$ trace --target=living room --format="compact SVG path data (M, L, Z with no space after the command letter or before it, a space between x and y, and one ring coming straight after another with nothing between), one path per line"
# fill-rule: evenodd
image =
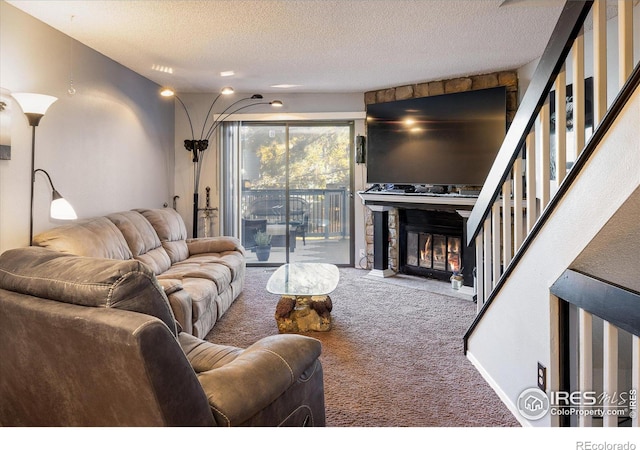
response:
M39 92L59 97L33 131L16 103L10 110L11 158L0 162L0 252L29 245L30 146L35 131L35 167L46 169L57 189L70 200L81 218L95 217L136 208L162 208L174 204L189 231L192 227L193 161L183 146L183 140L190 137L188 120L180 104L159 96L160 85L20 10L10 2L0 2L1 84L3 98L14 92ZM274 114L269 105L261 105L236 118L242 120L339 120L352 122L354 135L365 135L366 92L401 86L400 82L353 92L271 92L264 94L266 101L281 100L285 106ZM201 198L206 186L210 186L212 205L223 215L224 184L220 178L220 163L212 148L204 156L205 163L200 182ZM34 185L34 235L62 224L47 217L51 190L45 178L38 175ZM201 124L214 97L213 89L204 94L186 89L178 92L196 127ZM367 249L366 226L367 208L356 200L353 212L353 250ZM514 67L497 67L484 73L514 69L518 75L518 90L521 97L527 87L537 63L536 57ZM364 170L354 170L353 191L363 191L367 186ZM80 12L77 18L67 17L70 29L83 26ZM213 235L221 234L222 217L218 217L212 229ZM554 1L550 7L558 15L562 4ZM436 79L441 80L474 74L465 73ZM411 82L434 81L426 77ZM546 43L541 41L538 56ZM554 23L547 23L549 34Z

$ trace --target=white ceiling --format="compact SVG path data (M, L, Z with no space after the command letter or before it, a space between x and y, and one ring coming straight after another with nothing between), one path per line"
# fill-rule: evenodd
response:
M270 86L281 84L297 85L287 92L361 92L414 83L519 68L541 55L564 4L563 0L392 0L235 0L181 1L163 0L7 1L16 7L161 85L170 85L180 92L213 92L229 84L238 91L270 93L284 90ZM234 70L235 76L223 78L219 72ZM173 73L158 71L159 67L171 68Z

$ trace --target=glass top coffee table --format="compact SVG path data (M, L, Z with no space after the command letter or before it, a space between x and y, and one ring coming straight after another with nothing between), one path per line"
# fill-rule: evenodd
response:
M331 329L331 319L332 301L328 294L336 289L339 279L339 270L335 265L323 263L288 263L278 268L271 276L267 284L267 289L270 293L282 295L276 308L275 318L280 332L327 331Z
M280 266L271 276L267 284L267 290L273 294L299 296L327 295L335 289L339 280L339 273L338 269L335 265L323 263L290 263Z

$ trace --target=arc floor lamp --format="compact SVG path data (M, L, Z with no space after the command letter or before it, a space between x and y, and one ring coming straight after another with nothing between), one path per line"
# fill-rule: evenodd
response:
M160 92L161 96L166 97L174 97L178 100L185 112L189 123L191 135L191 139L184 140L185 149L193 154L194 173L193 216L193 227L192 236L197 238L198 230L199 194L199 183L202 164L202 153L208 148L209 140L217 128L228 118L232 115L244 109L259 105L270 105L274 107L282 107L283 103L279 100L267 101L260 101L264 97L260 94L253 94L252 96L240 99L231 104L215 117L211 115L214 106L220 97L233 94L235 90L231 87L225 87L221 91L214 99L209 108L203 124L199 140L195 138L193 126L190 115L183 101L178 97L173 89L165 87ZM212 123L207 127L210 117L212 117ZM252 100L253 102L245 103Z
M47 177L52 190L52 200L50 208L50 214L51 218L61 220L75 220L77 216L73 208L60 194L54 187L50 176L44 169L34 169L35 157L35 131L45 113L48 109L58 98L44 94L26 93L14 93L12 95L19 105L27 118L32 129L31 164L31 178L30 211L30 222L29 241L31 246L33 239L33 216L34 194L35 176L37 172L43 172Z

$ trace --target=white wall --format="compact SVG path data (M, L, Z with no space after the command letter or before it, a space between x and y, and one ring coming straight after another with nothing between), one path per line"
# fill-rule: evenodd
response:
M58 97L36 129L36 148L35 167L47 170L51 176L55 186L73 205L81 219L139 207L160 207L172 198L174 163L173 140L174 121L173 104L162 101L158 95L159 86L13 7L0 1L0 87L5 92L35 92ZM0 251L28 244L30 199L31 131L26 118L17 104L13 104L11 116L12 160L0 160ZM46 178L40 172L36 177L34 211L34 234L58 225L48 218L48 209L51 193ZM71 72L77 93L71 97L67 92Z
M290 121L303 120L355 120L355 135L364 134L364 118L365 110L363 93L343 94L279 94L264 94L264 101L279 99L285 104L282 108L275 109L268 105L261 105L244 110L240 113L229 118L236 120ZM192 227L193 182L194 171L191 154L184 149L183 140L192 138L186 114L176 100L175 117L176 128L175 139L175 194L181 196L177 203L179 212L185 220L190 235ZM205 186L211 187L211 207L219 207L222 187L219 178L219 155L215 140L211 140L208 149L204 154L199 193L201 208L205 206ZM199 139L206 113L217 94L177 93L186 106L193 124L195 137ZM355 206L355 234L354 239L357 259L358 248L365 248L364 239L364 207L356 199ZM236 100L252 94L235 93L232 97L219 99L214 108L214 112L219 112ZM356 165L355 176L355 190L361 190L364 186L364 165ZM218 218L213 225L213 234L220 234L220 221Z

